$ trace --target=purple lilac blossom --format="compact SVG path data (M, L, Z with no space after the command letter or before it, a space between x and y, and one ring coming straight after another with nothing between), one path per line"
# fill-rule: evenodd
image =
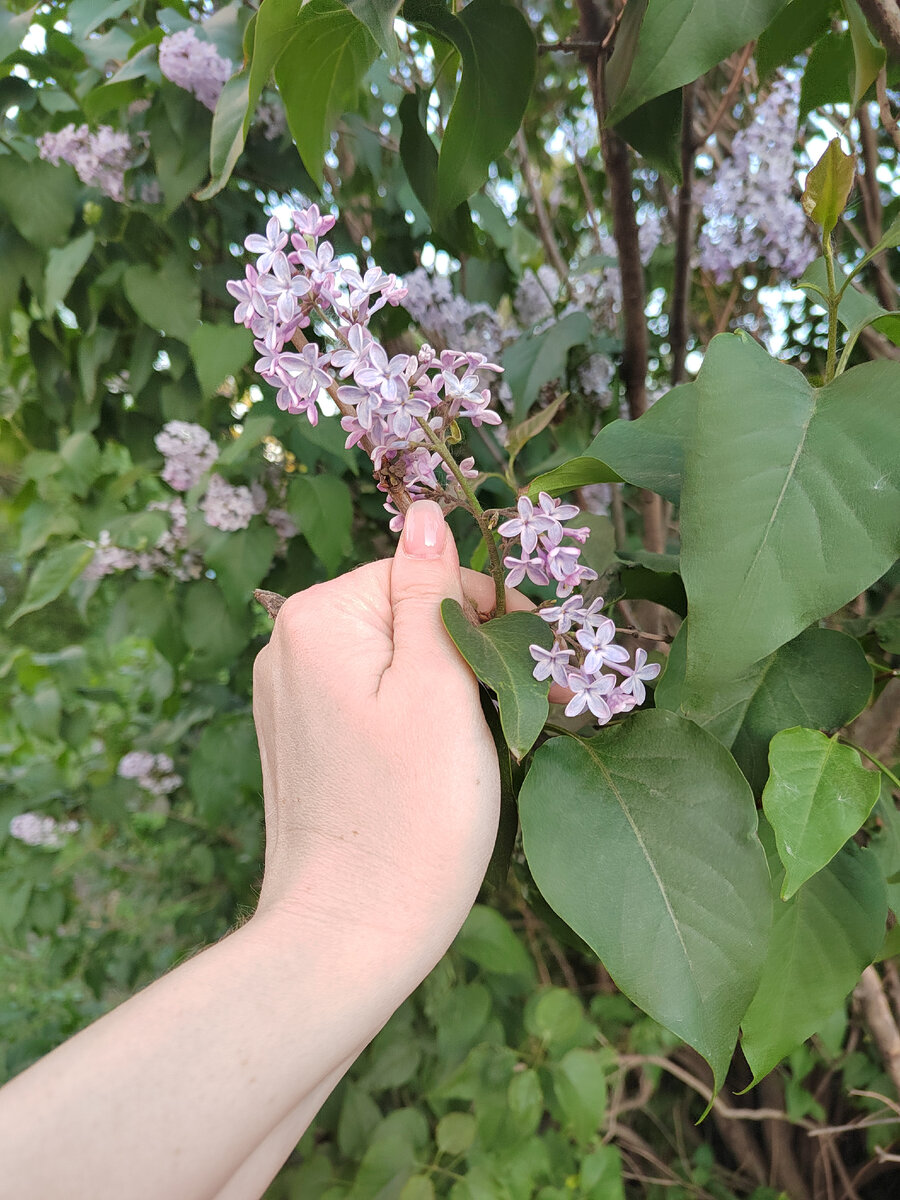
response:
M235 69L231 61L220 56L212 43L198 39L192 27L164 37L159 44L159 68L164 77L177 86L190 92L212 112L215 108L221 91Z
M72 166L83 183L100 189L105 195L118 202L125 200L124 175L140 152L126 133L114 130L110 125L100 125L93 134L86 124L78 127L70 124L55 133L47 133L37 140L40 157L57 166L62 161Z
M260 513L265 507L265 492L257 483L251 488L242 485L234 486L228 483L221 475L214 473L211 477L201 505L206 524L224 531L232 532L246 528L254 515Z
M809 231L808 221L794 192L795 162L794 147L797 137L800 79L777 79L766 97L759 103L751 123L734 135L731 155L717 171L714 182L704 187L702 199L705 222L699 240L699 264L720 284L760 260L786 277L797 279L818 253Z
M117 773L121 778L134 779L141 788L157 796L166 795L176 790L184 781L174 770L173 760L166 754L155 754L145 751L133 751L123 756L117 767Z
M161 476L164 481L177 491L184 492L189 491L218 458L218 450L207 430L196 424L175 420L167 423L154 439L155 445L166 460Z
M30 846L45 846L57 848L63 844L65 835L73 834L80 828L79 823L73 820L59 822L51 816L44 816L30 811L14 816L10 821L9 832L12 837Z

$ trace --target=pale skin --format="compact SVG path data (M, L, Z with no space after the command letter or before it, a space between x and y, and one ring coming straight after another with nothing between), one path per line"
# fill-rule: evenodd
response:
M500 808L497 755L480 707L476 680L441 626L439 601L466 596L483 613L494 608L493 580L460 567L453 537L433 501L415 503L394 559L381 560L289 598L277 617L270 643L257 657L254 674L254 711L263 771L267 846L259 906L249 922L105 1015L0 1089L0 1200L257 1200L349 1066L447 950L478 895L494 842ZM509 590L508 609L532 608L527 597ZM550 700L565 702L570 694L554 685Z

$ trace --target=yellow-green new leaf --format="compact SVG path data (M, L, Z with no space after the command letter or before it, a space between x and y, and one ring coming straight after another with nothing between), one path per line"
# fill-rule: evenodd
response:
M786 869L781 893L782 899L789 899L801 885L829 862L849 838L859 830L878 798L880 781L879 774L864 769L856 751L815 730L798 727L779 732L772 739L769 752L770 776L763 793L762 801L765 814L775 833L779 856Z
M831 233L845 208L855 180L856 164L855 156L845 154L841 146L839 137L835 137L829 143L819 160L808 174L801 202L805 212L821 228L826 237Z

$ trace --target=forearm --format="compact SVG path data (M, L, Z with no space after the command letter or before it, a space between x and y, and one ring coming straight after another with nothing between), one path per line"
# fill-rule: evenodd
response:
M222 1190L215 1196L214 1200L259 1200L285 1162L327 1098L352 1064L353 1058L348 1058L333 1072L269 1133L237 1170Z
M309 1098L312 1118L323 1083L359 1053L405 997L410 985L395 980L390 944L371 934L335 929L298 918L269 914L259 917L132 998L43 1059L0 1091L0 1160L3 1164L2 1196L105 1200L159 1200L205 1200L221 1192L274 1131Z

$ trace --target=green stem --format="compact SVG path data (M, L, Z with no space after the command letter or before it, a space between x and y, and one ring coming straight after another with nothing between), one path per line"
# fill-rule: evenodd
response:
M867 758L891 781L896 788L900 789L900 779L885 765L877 758L863 747L853 742L845 737L841 737L841 741L845 744L856 750Z
M583 743L585 740L582 736L574 731L550 722L545 722L542 730L566 736Z
M445 462L468 500L474 518L479 527L487 549L496 591L496 616L502 615L506 612L505 595L504 571L492 530L488 526L484 511L468 481L443 441L437 436L424 418L416 417L416 420L435 450Z
M841 297L837 294L832 241L830 234L825 234L823 238L823 246L828 284L827 308L828 312L828 342L825 379L827 384L834 379L836 370L837 352L838 310Z

